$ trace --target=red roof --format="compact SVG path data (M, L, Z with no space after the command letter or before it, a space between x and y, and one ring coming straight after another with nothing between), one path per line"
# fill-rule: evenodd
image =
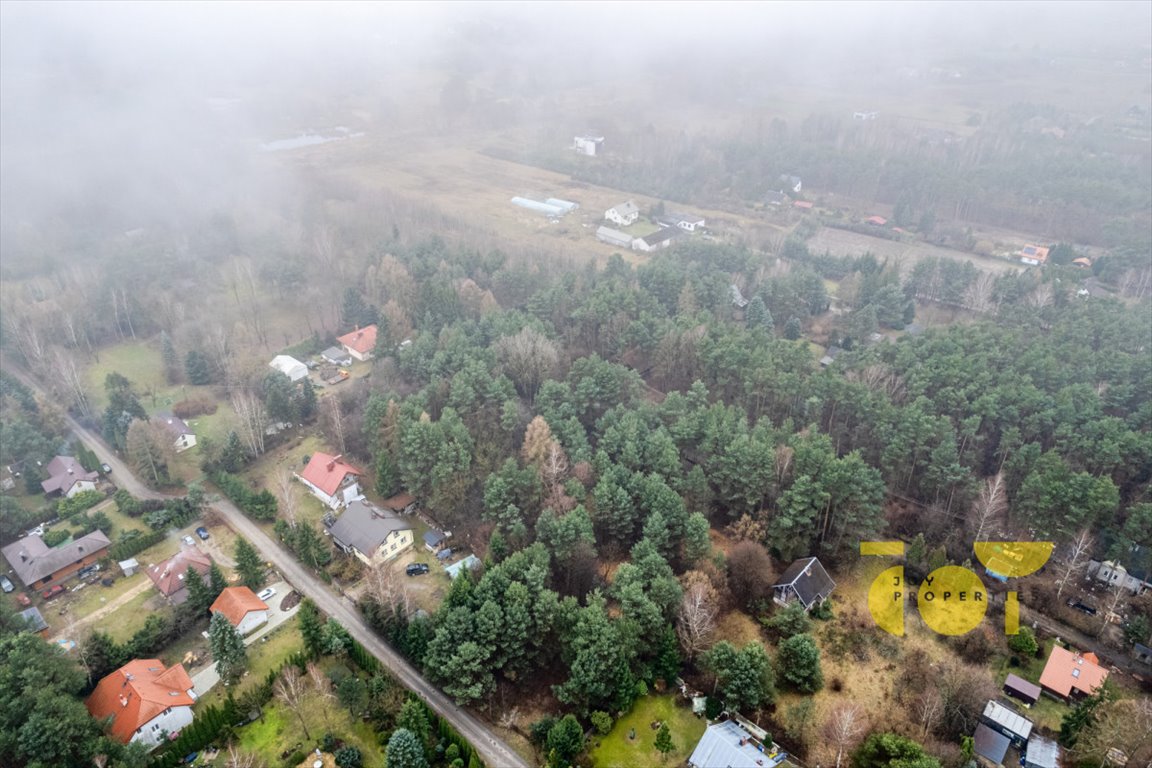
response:
M181 551L167 561L154 565L147 569L148 575L162 594L168 597L184 588L184 576L190 566L203 576L207 574L212 564L210 557L195 548L189 548Z
M233 626L238 626L247 614L254 611L268 611L268 605L261 600L247 586L238 586L225 588L210 607L210 613L223 613Z
M865 223L873 224L879 226L884 226L888 221L884 218L879 216L872 216L865 219Z
M343 461L340 455L332 456L321 452L317 452L312 455L308 464L300 474L301 478L319 489L329 496L334 496L343 483L346 475L364 476L363 471Z
M372 352L375 348L377 340L377 325L373 324L340 337L336 340L342 345L361 354L367 354Z
M813 203L809 201L802 201L798 200L793 203L794 207L804 209L809 209L813 208Z
M1055 645L1040 678L1040 685L1066 698L1075 690L1089 695L1104 682L1108 675L1108 670L1098 665L1098 657L1091 653L1077 654Z
M85 703L89 712L97 719L113 718L110 735L122 743L128 743L137 730L171 707L192 705L196 700L187 693L193 689L193 683L181 664L177 664L166 670L158 658L132 661L102 679Z

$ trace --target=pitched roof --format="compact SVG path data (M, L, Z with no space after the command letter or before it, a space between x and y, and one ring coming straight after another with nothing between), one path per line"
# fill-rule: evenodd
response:
M341 455L332 456L322 452L315 452L311 457L306 467L299 473L300 477L330 496L336 495L347 475L364 476L363 471L343 461Z
M203 576L207 574L212 564L211 558L193 546L181 551L168 560L151 566L147 570L147 574L161 593L168 598L185 587L184 578L189 567L193 568Z
M173 436L178 437L185 435L193 435L194 433L183 420L168 412L158 412L154 415L153 420L165 427Z
M998 765L1003 763L1010 741L1009 737L995 731L981 722L974 731L973 749L976 754Z
M466 568L473 570L480 566L481 562L474 554L471 554L456 563L445 567L446 572L453 580Z
M1042 692L1040 686L1032 683L1014 674L1009 674L1006 678L1004 685L1005 690L1017 693L1034 700L1038 700Z
M361 354L367 354L372 352L375 348L377 340L377 324L372 324L359 329L339 337L337 341L342 345Z
M813 203L809 201L796 200L793 204L794 207L804 209L813 209Z
M1040 685L1064 697L1068 697L1074 689L1089 695L1105 681L1109 671L1098 665L1094 654L1077 654L1058 646L1054 646L1040 678Z
M110 734L123 743L129 742L137 730L171 707L193 705L196 699L187 692L193 689L192 681L181 664L177 664L166 670L158 658L132 661L102 679L85 703L89 712L97 719L113 718Z
M247 614L254 611L264 611L269 610L267 604L254 594L251 589L245 586L226 587L209 608L211 613L223 613L233 626L238 626Z
M347 507L329 530L335 540L346 546L353 547L366 556L372 556L392 533L413 529L412 525L396 515L391 510L378 507L362 499L359 499L348 503Z
M596 234L598 239L609 242L611 244L626 246L631 244L633 239L631 235L606 226L600 226L597 230Z
M780 578L775 587L791 585L807 606L818 598L828 596L836 585L816 557L811 557L795 561Z
M678 227L670 226L659 230L646 236L639 238L649 246L655 246L667 241L674 239L682 234Z
M350 359L349 353L341 347L335 346L326 349L321 353L321 357L333 362L346 361Z
M440 531L431 530L423 533L423 541L429 546L436 546L443 542L447 537Z
M657 220L677 227L681 223L690 223L696 225L703 225L705 222L705 217L694 214L687 214L676 212L669 212L661 216L657 216Z
M1050 249L1047 247L1027 244L1019 252L1021 256L1027 258L1043 263L1048 259Z
M760 745L753 739L752 735L733 720L726 720L712 725L707 728L688 760L688 765L697 768L767 768L778 765L787 757L786 753L777 753L776 757L770 757L770 753L761 751L760 746L767 748L774 745Z
M101 551L110 546L111 542L102 531L97 530L56 548L48 548L39 535L31 535L3 547L2 553L25 586L29 586L59 570Z
M622 217L640 213L638 207L631 199L625 202L612 207L609 211L614 211Z
M864 219L865 223L874 224L872 225L882 226L886 224L887 220L880 216L872 216Z
M1025 741L1029 738L1034 724L1025 717L993 700L988 700L982 718L987 722L1019 736Z
M99 476L97 472L87 472L75 457L65 456L56 456L46 465L45 469L50 476L48 480L42 481L41 486L45 493L52 493L56 491L67 492L77 481L82 479L95 482Z

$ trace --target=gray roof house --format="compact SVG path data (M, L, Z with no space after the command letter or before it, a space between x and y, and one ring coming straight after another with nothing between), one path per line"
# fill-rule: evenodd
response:
M632 200L628 200L609 209L605 213L605 219L621 226L627 226L635 222L639 217L639 208Z
M982 722L994 730L1010 739L1018 748L1022 748L1030 737L1033 727L1033 723L1025 717L993 700L989 700L981 718Z
M787 605L798 600L807 611L827 599L835 588L835 584L817 558L811 557L795 561L785 572L774 587L774 601L781 605Z
M81 568L103 557L111 543L107 536L98 530L60 546L50 549L39 535L29 535L2 548L2 553L25 586L38 587L66 578Z
M1024 768L1060 768L1060 748L1057 743L1039 736L1033 736L1028 742L1024 759Z
M445 534L439 531L433 530L423 533L423 540L427 549L434 553L438 552L447 538Z
M688 759L689 768L776 768L787 761L788 755L773 742L757 739L734 720L726 720L709 726Z
M412 545L414 538L412 524L390 510L379 507L363 499L356 499L348 503L342 513L329 530L334 542L346 553L354 554L365 563L372 565L391 560Z
M50 494L58 492L68 495L76 483L94 484L99 478L98 472L87 472L75 457L67 456L56 456L46 465L45 470L51 477L40 484L45 494ZM86 485L80 490L88 490L93 489L95 485Z
M633 250L648 252L668 247L676 237L683 233L681 230L675 227L665 227L656 232L650 234L646 236L637 238L632 241L632 246Z
M981 722L976 728L973 738L973 750L980 763L995 768L1003 765L1004 759L1011 741L1008 737L991 729Z
M1014 674L1008 674L1003 687L1004 693L1008 696L1019 700L1028 706L1036 703L1040 697L1042 692L1041 687Z
M352 357L347 351L340 347L335 346L324 350L320 355L324 360L334 365L348 366L352 364Z
M19 615L27 625L27 631L34 633L41 634L50 628L37 607L30 607L19 612Z
M597 231L596 236L598 240L607 244L623 248L631 248L632 244L634 238L626 233L620 231L606 226L600 226Z

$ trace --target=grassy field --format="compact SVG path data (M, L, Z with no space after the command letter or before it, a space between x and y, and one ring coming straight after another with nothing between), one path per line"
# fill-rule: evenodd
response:
M611 732L604 737L594 736L590 753L593 768L639 768L682 765L694 749L706 727L706 721L693 715L690 707L676 705L674 696L648 696L636 703L631 712L616 722ZM656 732L650 725L656 721L667 721L675 748L665 759L654 747ZM635 739L629 739L629 732L635 729Z
M260 719L238 730L239 750L259 755L267 765L282 765L280 754L300 744L303 750L312 752L324 733L330 732L361 750L364 768L378 768L384 765L384 750L376 743L376 735L368 723L354 722L346 710L334 704L330 705L327 724L316 701L306 701L301 709L308 727L308 735L304 733L299 716L281 705L274 703L265 706ZM227 761L227 754L220 754L213 765L224 766ZM314 759L313 752L301 765L311 766ZM325 755L325 765L332 765L331 757Z
M238 696L252 685L257 684L272 670L280 666L287 657L302 648L302 642L298 629L298 619L293 617L247 648L248 660L247 672L234 687L234 695ZM218 685L201 698L201 706L207 706L213 703L221 703L226 697L224 685Z
M159 593L152 589L148 589L111 614L95 621L91 627L107 632L114 640L121 643L130 639L135 632L142 628L149 615L159 612L166 612L171 610Z

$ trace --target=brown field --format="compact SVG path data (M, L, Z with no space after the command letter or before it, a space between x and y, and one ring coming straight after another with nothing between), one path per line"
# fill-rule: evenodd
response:
M824 227L807 241L808 248L815 253L829 252L838 256L860 256L869 251L880 259L891 259L901 262L903 270L907 270L916 262L925 257L940 257L962 262L970 261L979 269L997 274L1022 269L1023 265L1003 260L941 247L921 242L898 242L840 229Z

